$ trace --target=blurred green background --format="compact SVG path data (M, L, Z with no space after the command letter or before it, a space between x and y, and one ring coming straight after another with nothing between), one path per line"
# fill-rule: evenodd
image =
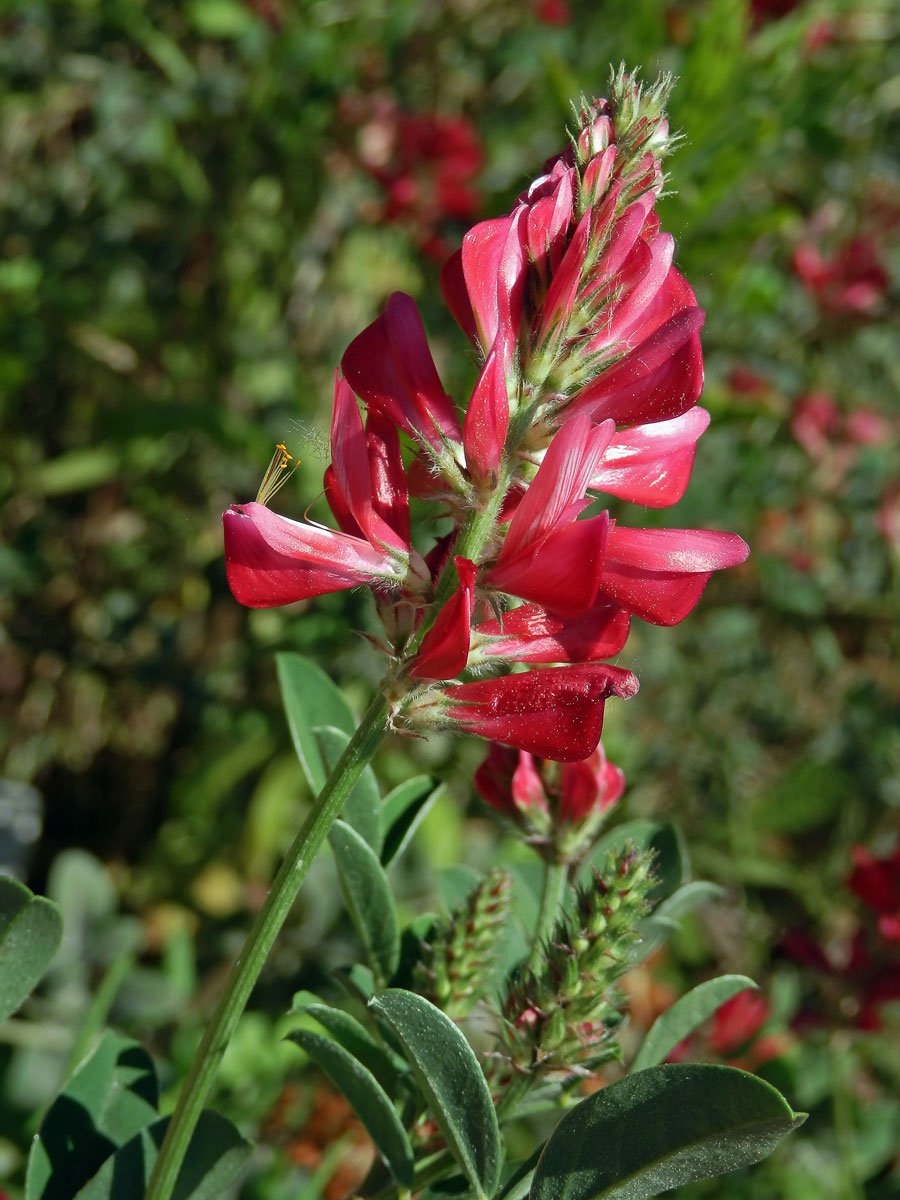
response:
M321 662L359 708L379 679L380 662L361 636L372 620L364 595L348 592L284 610L249 612L233 603L224 581L219 514L232 501L250 498L278 440L303 460L278 505L298 518L322 489L334 366L348 342L398 287L418 299L447 390L460 399L475 377L464 339L439 300L439 265L475 220L504 211L546 158L563 147L570 101L603 93L611 62L677 74L670 124L685 133L659 213L678 241L677 261L705 307L706 405L713 413L687 496L675 510L636 519L737 531L754 549L748 565L713 581L697 611L675 631L636 625L620 661L641 676L640 696L607 712L606 751L628 774L625 815L667 816L682 826L697 873L728 886L728 901L684 927L658 977L673 989L720 967L756 974L768 989L770 1023L786 1036L778 1081L814 1118L769 1165L696 1191L705 1195L877 1198L900 1195L900 1053L890 1001L900 995L898 947L875 940L868 969L882 981L881 1032L857 1029L869 997L843 969L872 917L845 886L856 842L883 856L896 844L900 806L900 417L897 327L900 232L900 17L891 1L397 0L192 0L180 5L142 0L27 1L0 8L0 866L64 902L68 939L31 1017L0 1029L0 1172L16 1180L36 1109L54 1092L91 994L112 963L119 973L110 1020L151 1044L175 1088L216 988L308 799L280 711L272 655L293 648ZM291 993L352 953L327 864L321 864L223 1071L218 1103L263 1142L244 1196L316 1196L355 1142L326 1097L297 1082L299 1053L278 1043L276 1016ZM483 745L440 739L388 744L377 763L388 785L424 768L447 778L451 796L430 816L396 885L412 911L432 901L434 871L460 860L481 867L495 856L495 832L468 792ZM798 929L824 949L826 967L787 954L784 936Z

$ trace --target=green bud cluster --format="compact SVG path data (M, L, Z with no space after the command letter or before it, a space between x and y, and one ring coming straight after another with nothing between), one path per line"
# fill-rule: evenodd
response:
M603 871L594 871L591 881L577 890L573 911L558 922L551 940L545 947L543 961L535 970L527 970L511 984L504 1006L504 1023L500 1056L511 1062L517 1071L559 1078L588 1072L618 1052L612 1042L624 999L614 984L635 961L640 940L637 924L649 911L647 896L653 884L653 853L630 847L608 854Z
M415 988L454 1020L462 1019L478 1002L489 996L495 966L497 942L511 908L511 882L508 872L497 869L490 872L453 911L448 920L440 922L428 941L422 943L422 956L414 971Z

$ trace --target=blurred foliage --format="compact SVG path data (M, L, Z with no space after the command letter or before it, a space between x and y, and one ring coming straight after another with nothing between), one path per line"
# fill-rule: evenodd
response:
M274 442L285 440L303 461L281 504L297 516L320 494L334 366L346 344L397 287L417 296L447 389L463 395L475 370L439 297L439 258L476 218L504 211L546 157L561 148L570 99L602 93L611 61L678 73L670 120L686 133L660 217L678 238L678 261L706 309L707 406L713 414L686 498L664 522L738 530L755 549L747 566L714 582L695 614L675 631L636 626L622 659L643 681L638 699L609 709L605 745L628 775L630 815L678 815L700 872L728 886L730 899L687 923L664 970L674 988L721 967L771 979L787 1026L824 985L780 950L784 931L801 925L828 946L848 946L858 915L844 884L854 842L889 851L900 826L900 645L900 374L895 341L900 271L900 19L891 0L814 0L801 4L712 0L402 1L189 0L11 0L0 12L0 848L1 865L59 901L67 914L64 948L32 1007L36 1036L15 1020L5 1027L0 1170L15 1169L36 1112L106 1018L151 1044L169 1093L184 1073L210 1001L282 848L310 800L279 709L273 652L298 649L324 665L358 709L377 682L377 663L360 636L370 620L363 596L348 592L286 610L246 612L229 597L221 557L219 511L253 494ZM319 1192L360 1137L330 1100L296 1085L297 1050L280 1046L278 1015L299 983L312 987L353 951L327 859L278 948L220 1079L218 1103L264 1143L242 1195L268 1200ZM778 1084L814 1117L763 1170L696 1194L882 1199L900 1194L895 1154L900 1063L886 1036L855 1030L850 989L823 1025L795 1043ZM461 859L482 870L496 860L495 835L479 812L464 813L480 745L444 738L387 744L375 766L388 787L425 769L447 776L453 795L434 806L394 882L409 915L435 904L434 872ZM451 149L411 155L410 122L439 115L459 134ZM807 397L825 394L836 414L804 423ZM469 194L448 196L448 165Z

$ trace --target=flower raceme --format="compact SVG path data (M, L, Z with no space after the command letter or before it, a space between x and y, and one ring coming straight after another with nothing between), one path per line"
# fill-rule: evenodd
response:
M240 602L253 606L280 605L365 583L373 589L391 663L385 689L396 729L445 728L477 733L542 758L573 762L589 757L598 745L605 699L633 695L638 685L631 673L603 662L623 649L632 616L665 626L682 620L696 604L712 572L742 562L748 550L738 536L717 531L632 528L597 507L600 496L660 509L681 499L709 416L697 403L702 385L701 312L687 283L673 265L673 240L660 230L653 206L664 182L660 160L671 145L663 109L669 81L644 89L621 70L613 77L611 99L582 106L572 148L549 164L506 216L476 224L444 268L441 284L450 310L474 346L481 367L468 402L460 412L443 387L413 298L395 292L379 317L348 346L336 386L325 494L338 530L275 515L267 508L271 487L253 504L234 505L224 516L229 585ZM453 526L423 559L412 545L408 497L430 502ZM494 674L505 663L530 664L523 673Z

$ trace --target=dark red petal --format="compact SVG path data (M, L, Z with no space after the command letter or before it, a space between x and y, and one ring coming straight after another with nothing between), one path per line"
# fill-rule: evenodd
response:
M617 424L637 424L671 418L682 414L697 402L703 387L703 365L699 334L704 314L699 308L687 308L676 314L608 371L602 373L582 391L561 415L563 421L585 412L593 423L612 418Z
M411 677L440 680L455 679L465 668L469 651L472 611L474 603L474 592L477 569L474 563L462 557L455 557L454 562L461 585L443 606L430 630L425 635L418 655L410 671Z
M487 757L475 773L474 783L477 793L492 807L511 816L516 815L511 792L513 774L518 764L518 752L494 741L490 746Z
M602 729L604 700L611 695L627 697L637 692L638 682L631 672L600 664L584 666L552 668L464 684L445 693L456 705L449 714L473 732L555 761L575 761L585 758L596 748Z

